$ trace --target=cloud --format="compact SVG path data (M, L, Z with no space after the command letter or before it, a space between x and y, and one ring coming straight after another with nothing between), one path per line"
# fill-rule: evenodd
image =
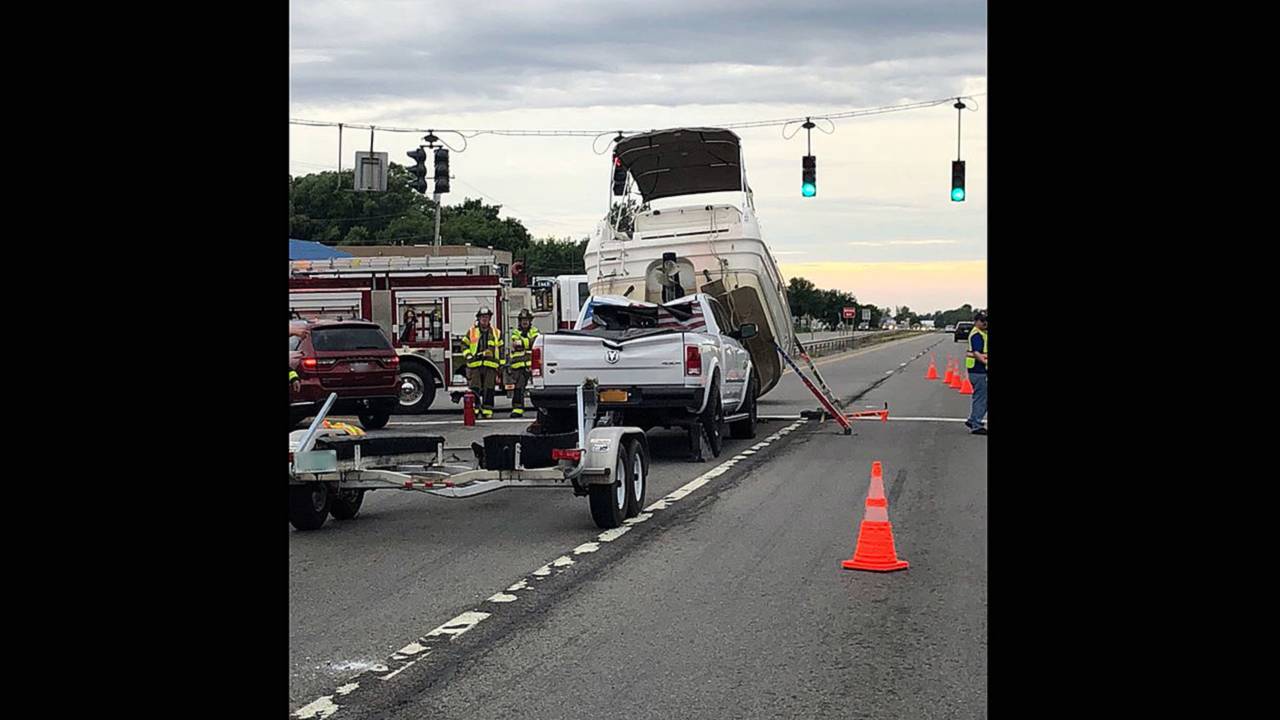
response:
M803 101L837 108L943 96L958 90L965 77L985 74L985 3L978 0L944 4L917 1L803 2L652 2L624 5L583 2L307 2L291 1L291 46L299 58L332 58L327 62L294 62L290 91L298 104L409 101L413 113L465 112L515 107L570 107L653 104L669 106L740 101L746 88L753 99L765 102Z

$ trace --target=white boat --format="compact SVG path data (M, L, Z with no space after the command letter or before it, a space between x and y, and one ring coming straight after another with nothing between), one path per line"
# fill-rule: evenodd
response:
M760 334L743 342L750 352L763 395L779 381L783 368L773 342L790 353L794 345L793 325L786 294L786 284L761 234L745 170L740 139L730 130L711 128L678 128L638 134L619 140L614 155L616 195L623 170L628 177L622 195L634 185L644 201L629 223L608 216L598 224L585 250L585 265L592 295L618 295L656 304L700 291L715 296L729 311L733 325L757 323ZM741 194L741 204L710 204L652 208L652 201L715 192L735 192Z

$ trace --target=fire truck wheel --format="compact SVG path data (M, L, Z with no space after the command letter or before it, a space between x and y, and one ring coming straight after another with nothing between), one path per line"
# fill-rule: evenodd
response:
M330 510L331 496L327 485L318 481L305 484L289 486L290 495L289 518L290 524L299 531L306 531L318 529L323 525Z
M359 421L362 428L366 430L376 430L385 427L389 421L390 417L390 413L386 412L379 412L375 413L362 413L358 415Z
M355 518L361 507L365 493L364 489L342 491L332 498L330 509L330 513L335 520L346 520Z
M434 401L437 387L433 373L421 367L419 363L404 363L401 368L399 376L400 389L399 404L397 412L407 414L416 414L425 413Z

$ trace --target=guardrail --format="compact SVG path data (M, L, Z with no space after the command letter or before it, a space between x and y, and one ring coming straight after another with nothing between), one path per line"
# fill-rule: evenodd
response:
M920 334L921 331L909 330L892 330L880 332L874 332L810 342L805 342L801 336L801 341L811 357L817 357L855 349L885 342L898 338Z

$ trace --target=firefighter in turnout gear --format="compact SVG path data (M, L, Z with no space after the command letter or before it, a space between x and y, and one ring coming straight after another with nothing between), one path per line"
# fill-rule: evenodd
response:
M463 355L466 362L468 383L480 403L480 418L492 418L493 414L495 386L499 378L499 369L503 362L501 335L500 331L491 325L492 311L483 306L476 314L476 325L470 328L463 340Z
M524 401L525 389L532 377L530 363L532 346L539 333L538 329L532 326L533 314L527 309L522 309L518 317L518 326L511 336L511 348L507 376L507 381L514 385L511 417L521 417L525 414Z

